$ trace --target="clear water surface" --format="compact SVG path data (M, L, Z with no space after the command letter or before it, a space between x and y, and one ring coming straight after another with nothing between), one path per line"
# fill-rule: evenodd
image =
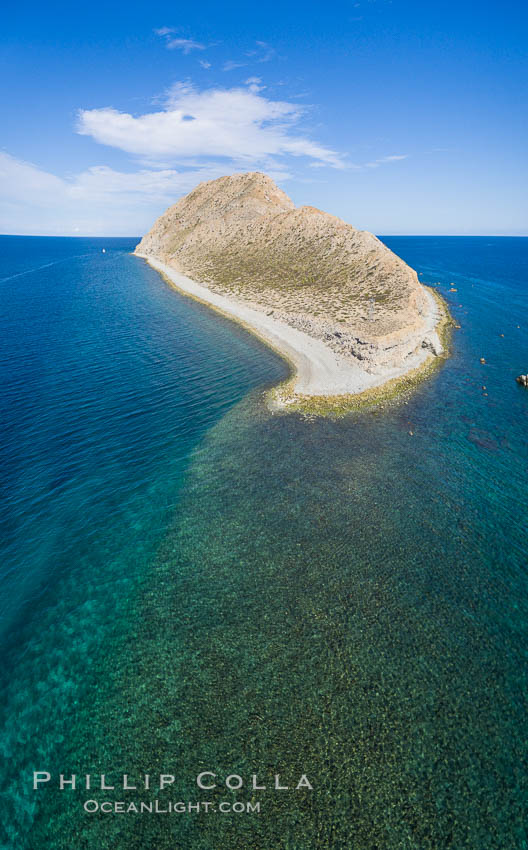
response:
M153 270L129 254L136 240L0 238L2 383L0 636L2 641L2 735L1 848L21 848L293 848L508 850L527 847L527 624L528 392L514 382L528 367L526 305L528 239L387 237L384 241L444 294L461 328L454 333L452 358L412 396L389 408L356 413L336 421L270 414L263 403L263 389L287 375L285 364L246 332L171 290ZM261 801L261 814L85 814L86 792L30 789L33 769L83 774L175 773L177 780L169 791L89 792L94 800ZM202 770L244 776L244 788L198 793L194 778ZM251 774L270 787L275 772L291 787L306 772L314 791L251 791Z

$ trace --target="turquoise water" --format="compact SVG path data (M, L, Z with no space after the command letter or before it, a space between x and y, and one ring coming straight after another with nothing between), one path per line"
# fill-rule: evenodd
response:
M526 848L527 786L526 668L528 608L526 543L528 394L513 379L527 370L526 269L528 239L391 237L384 241L442 291L459 323L450 360L406 402L333 421L270 414L262 403L263 388L287 374L282 362L241 330L168 289L156 273L127 253L135 241L4 238L2 247L2 473L7 495L2 507L2 744L5 768L1 805L4 848L366 848ZM81 809L87 793L30 789L33 769L111 776L172 773L178 778L171 792L90 792L91 799L261 800L261 814L89 815ZM305 772L315 787L311 791L197 791L194 777L202 770L268 779L278 772L290 786Z

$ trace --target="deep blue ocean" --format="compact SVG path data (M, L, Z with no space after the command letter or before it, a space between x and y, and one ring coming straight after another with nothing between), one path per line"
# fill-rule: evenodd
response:
M1 740L0 849L247 850L343 850L520 850L528 847L528 731L527 708L528 596L528 393L514 378L528 371L528 238L458 237L381 237L443 295L460 329L453 330L451 358L411 395L384 409L371 408L336 420L269 413L264 402L265 389L287 376L287 365L243 329L172 290L155 271L131 254L137 239L0 237L1 471L0 544ZM261 813L89 814L82 808L85 800L261 801ZM118 790L122 775L175 774L175 783L166 790ZM58 789L58 774L114 778L116 791ZM194 777L204 769L218 774L218 788L199 793ZM244 787L232 792L221 783L228 774L241 774ZM52 781L33 791L34 770L51 772ZM310 776L314 791L293 789L301 773ZM277 772L290 790L271 790ZM250 789L254 772L266 791Z

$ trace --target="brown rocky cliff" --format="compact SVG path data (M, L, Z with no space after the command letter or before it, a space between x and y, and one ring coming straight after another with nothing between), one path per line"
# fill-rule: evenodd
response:
M371 233L360 231L338 218L310 206L296 208L290 198L265 174L249 172L202 183L163 214L136 248L136 253L157 258L210 289L274 314L277 318L325 342L341 354L359 360L370 372L397 365L423 345L435 353L440 344L426 330L425 314L431 309L431 301L415 272Z

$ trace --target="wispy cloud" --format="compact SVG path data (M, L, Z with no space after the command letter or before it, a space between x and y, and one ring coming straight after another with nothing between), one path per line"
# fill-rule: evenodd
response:
M199 60L198 60L200 65L205 69L210 69L212 66L211 62L201 59Z
M263 41L256 41L256 49L248 51L246 55L256 62L261 63L268 62L276 56L276 50L269 44Z
M243 62L239 62L228 60L223 64L222 69L224 71L231 71L245 66L247 63Z
M205 50L205 45L196 41L191 38L184 38L174 35L178 32L176 29L168 27L163 27L153 31L160 37L164 38L167 49L179 49L186 55L195 50Z
M171 89L164 110L136 116L109 107L79 111L77 130L81 135L89 135L98 142L124 151L152 162L159 161L181 164L195 157L219 158L231 163L263 166L287 156L301 157L336 168L344 167L343 157L337 152L311 139L302 129L302 122L307 110L298 104L285 101L275 101L263 96L258 83L250 83L248 88L238 87L229 89L213 88L200 91L191 85L179 83Z
M366 163L365 166L367 168L376 168L383 164L393 162L404 160L408 158L407 154L403 155L390 155L382 157L370 162Z
M263 165L272 178L279 182L292 176L288 169L288 161L281 153L312 158L309 164L316 168L332 165L341 166L342 162L338 155L305 138L287 135L280 141L275 139L273 146L261 141L260 161L256 163L241 149L233 151L228 168L224 160L214 159L214 150L207 160L188 142L192 155L183 157L184 163L176 168L168 166L144 167L128 172L117 171L104 165L94 166L65 178L0 151L0 196L2 200L0 215L0 232L15 233L116 235L132 235L146 232L154 220L165 208L202 181L214 179L229 173L246 171L249 165ZM346 163L349 170L360 171L405 159L408 155L388 155L363 165ZM286 121L288 104L274 104L278 114ZM215 108L222 111L222 103L216 103ZM235 101L230 106L235 110Z
M256 93L265 89L265 86L262 85L262 78L253 76L245 80L245 85L248 86L250 91Z
M156 217L169 205L196 186L199 182L223 176L227 171L220 163L206 162L185 170L167 169L158 170L142 169L131 172L120 172L105 166L94 166L65 179L6 153L0 152L0 193L2 200L0 215L0 232L7 233L74 234L78 232L95 235L134 235L146 232ZM279 171L273 175L277 180L288 176Z
M366 169L374 169L379 167L382 165L402 160L407 159L409 155L387 155L389 156L384 156L372 161L364 163L353 162L347 161L346 166L347 170L354 171L363 171ZM315 161L309 163L310 168L319 168L324 166L324 163Z
M193 50L204 50L206 46L191 39L176 38L172 38L167 41L167 49L181 49L184 54L189 54Z
M230 71L253 64L258 64L267 62L273 59L276 55L276 51L272 46L265 42L261 41L255 41L255 47L245 52L242 57L234 60L229 60L224 63L223 68L224 71Z

